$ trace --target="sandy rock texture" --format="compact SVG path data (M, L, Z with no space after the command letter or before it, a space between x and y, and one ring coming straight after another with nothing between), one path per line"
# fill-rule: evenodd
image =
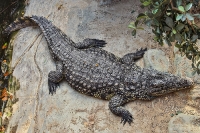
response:
M173 131L175 117L178 117L175 112L180 111L189 115L199 115L197 107L199 102L199 91L197 86L193 91L187 90L163 96L152 101L141 101L137 100L126 105L126 108L133 114L134 122L130 127L127 123L124 127L120 122L120 118L114 115L109 111L108 102L90 97L80 94L67 85L65 81L61 83L55 95L51 96L48 91L47 76L49 71L55 70L55 65L49 53L46 40L40 30L37 28L28 27L19 31L10 43L14 46L12 65L14 69L13 75L20 81L20 90L17 91L16 96L19 100L13 107L13 115L8 126L7 133L22 133L55 133L59 132L66 133L148 133L164 133ZM117 1L113 0L110 5L102 5L100 0L30 0L25 13L26 16L37 15L46 17L76 42L82 41L85 38L94 38L106 40L107 44L104 49L115 54L120 57L127 53L134 52L137 48L146 47L154 51L149 50L144 59L139 61L138 65L148 64L162 71L171 71L170 69L174 68L174 74L185 72L181 68L182 66L177 67L177 61L174 63L175 59L180 57L171 57L168 47L159 47L153 40L153 36L150 29L146 27L144 31L138 31L136 38L131 36L131 31L127 26L142 9L140 7L140 1L128 0ZM179 61L187 62L187 60L180 58ZM136 11L134 14L131 14L132 9ZM173 118L171 114L176 114ZM186 76L184 74L180 76ZM197 117L192 118L196 119Z

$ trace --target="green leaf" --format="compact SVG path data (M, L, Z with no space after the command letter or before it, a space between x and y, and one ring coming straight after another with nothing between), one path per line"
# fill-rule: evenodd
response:
M174 35L172 31L168 34L169 36L170 37Z
M155 35L157 34L155 30L153 28L152 31Z
M160 28L158 27L157 26L156 31L159 35L160 33Z
M2 47L2 49L6 49L8 45L6 42Z
M181 31L184 27L185 25L181 23L179 23L176 27L176 28L177 31Z
M147 1L146 1L142 3L144 6L147 6L151 4L151 0Z
M141 19L149 17L143 13L140 13L137 17L138 18L135 20L140 20Z
M193 62L192 64L192 68L195 68L195 66Z
M189 29L187 25L185 25L185 31L188 32L189 30Z
M186 11L190 10L192 6L192 3L190 3L186 5L185 8Z
M199 55L196 55L195 58L196 61L198 61L200 57Z
M177 7L181 5L182 4L182 0L176 0L176 3Z
M192 15L188 13L186 13L186 18L189 20L194 20L194 16L193 18Z
M197 70L195 68L192 72L192 76L194 76L197 72Z
M181 46L178 42L177 44L176 42L175 47L180 48L181 48Z
M179 21L183 16L183 14L177 14L176 19L176 21Z
M136 30L133 30L132 32L132 36L135 36L136 34Z
M154 5L159 6L159 3L157 2L154 3L156 4Z
M184 16L180 19L183 21L187 20L186 19L186 15L182 15Z
M137 27L137 29L145 30L144 29L143 27Z
M150 19L149 19L144 22L147 26L151 27L149 26L151 26L153 21Z
M158 41L159 45L163 46L164 45L163 38L162 39L159 35L158 37Z
M188 54L186 54L186 56L190 61L192 58L192 56Z
M153 12L151 13L156 14L158 10L158 9L155 9L151 11Z
M165 44L163 42L159 42L159 45L163 46Z
M164 26L164 31L170 31L172 29L168 27L169 26Z
M167 11L166 14L168 16L169 16L173 13L171 11Z
M167 17L165 21L166 24L171 28L173 28L174 24L173 20L171 19L173 18Z
M157 19L153 19L153 25L159 26L159 23Z
M139 22L137 19L135 22L135 26L136 28Z
M175 35L172 33L172 35L169 37L169 40L170 42L174 42L175 41ZM170 44L172 44L170 43ZM171 45L170 46L171 46Z
M158 37L156 36L154 36L154 40L157 41L158 41Z
M187 41L181 43L182 46L188 42L185 42Z
M174 29L172 30L173 34L176 34L176 30Z
M168 46L172 46L171 42L166 38L166 39L163 40L168 44Z
M156 1L153 5L154 8L159 8L159 3L157 2Z
M178 6L178 8L181 12L185 12L184 7L182 6Z
M131 22L128 26L128 28L136 29L135 23L133 22Z
M178 33L176 34L175 35L175 40L177 40L179 42L183 41L182 40L182 38L180 34Z
M145 16L147 16L143 13L141 13L137 15L139 16L137 17Z
M200 61L199 61L196 66L197 66L197 69L199 67L200 63Z
M194 42L198 39L198 35L193 35L191 39L191 42Z
M136 10L132 10L131 13L134 13L135 11Z

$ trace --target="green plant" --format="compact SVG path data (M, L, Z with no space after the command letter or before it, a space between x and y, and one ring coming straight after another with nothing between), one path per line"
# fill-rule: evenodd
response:
M200 39L200 27L198 27L196 23L200 20L200 4L199 0L145 0L140 0L142 4L142 6L147 8L147 11L138 15L135 21L129 24L129 28L133 28L132 35L135 36L136 34L137 29L143 29L140 25L144 23L145 24L152 27L152 31L155 35L154 40L158 42L161 46L165 43L164 42L171 46L173 41L174 42L176 47L178 48L181 53L182 57L185 54L188 59L192 60L192 66L194 70L194 73L196 73L200 74L200 51L198 50L197 43L197 39Z

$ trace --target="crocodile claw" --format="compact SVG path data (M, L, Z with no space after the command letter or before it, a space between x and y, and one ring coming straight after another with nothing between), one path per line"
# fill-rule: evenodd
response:
M54 95L52 94L56 93L56 88L60 86L59 85L58 83L51 82L53 81L48 80L49 92L49 94Z
M122 113L122 115L121 124L122 122L124 126L125 125L127 121L128 122L130 126L133 121L133 118L131 113L130 112L126 110L126 111Z
M143 48L145 49L141 48L139 51L138 48L135 54L135 56L142 57L143 57L143 56L147 50L147 48Z
M104 44L108 44L103 40L93 39L91 40L94 41L94 47L104 47L106 45Z

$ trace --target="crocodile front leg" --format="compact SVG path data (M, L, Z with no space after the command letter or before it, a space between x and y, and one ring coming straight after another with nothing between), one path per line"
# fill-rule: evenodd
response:
M53 96L53 93L56 93L56 89L59 85L59 83L63 78L63 63L60 61L56 61L56 71L50 71L48 75L48 80L49 94L52 94Z
M124 104L128 102L128 101L124 99L124 97L120 95L115 95L117 96L112 97L110 101L109 102L109 108L111 111L113 113L118 116L122 117L121 122L121 124L122 122L124 126L127 121L130 125L133 121L133 118L131 113L123 107L121 106Z
M125 64L132 64L130 63L134 62L139 59L143 57L144 54L147 49L147 48L144 49L140 48L142 49L138 50L134 53L129 53L125 55L121 58L121 62Z
M92 39L86 38L88 39L84 39L83 42L74 43L74 45L73 43L74 47L81 49L84 49L92 47L104 47L106 43L104 40Z

